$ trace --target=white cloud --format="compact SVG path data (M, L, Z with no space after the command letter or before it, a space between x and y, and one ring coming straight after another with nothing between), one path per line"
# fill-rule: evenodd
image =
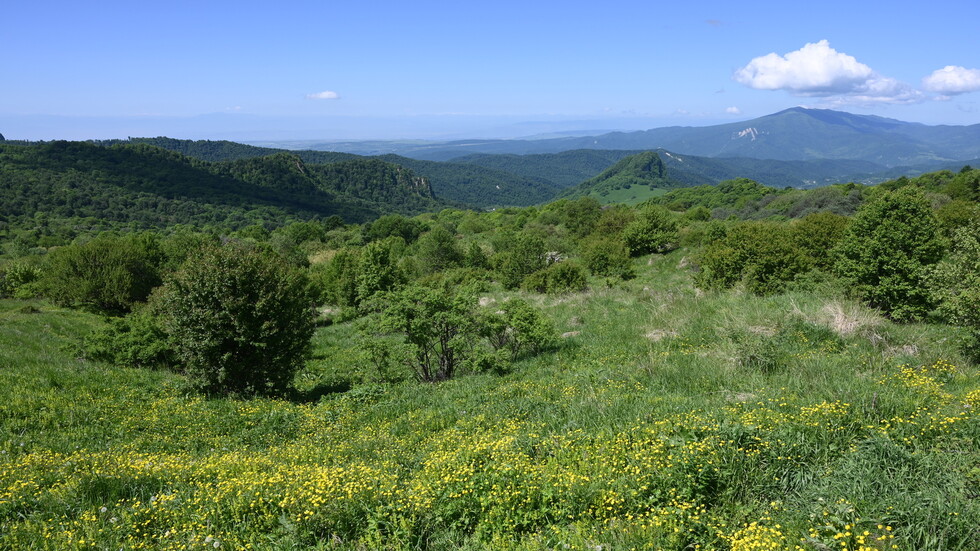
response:
M784 90L797 96L818 97L839 96L837 103L910 103L922 100L922 94L910 86L897 80L880 75L870 67L858 61L854 57L833 49L825 39L815 43L808 43L800 49L781 56L774 53L752 59L748 64L735 72L733 79L742 84L756 89L771 90Z
M740 109L735 106L730 107L726 108L725 112L729 114L738 115L742 113Z
M929 91L942 94L941 99L948 99L948 96L976 91L980 90L980 70L974 69L967 69L961 66L947 66L935 71L923 79L923 87Z
M306 95L306 99L321 100L331 100L340 98L339 94L333 91L326 90L318 93L314 93Z

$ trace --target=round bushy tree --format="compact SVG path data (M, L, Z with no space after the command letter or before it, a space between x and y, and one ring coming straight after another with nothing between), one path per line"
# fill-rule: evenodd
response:
M856 292L868 304L881 310L893 319L906 321L918 319L930 309L931 301L924 280L928 267L939 261L943 254L945 246L940 227L928 201L920 190L907 185L895 191L882 191L878 196L861 207L841 242L835 250L837 257L835 270Z
M624 228L622 235L631 255L635 257L653 253L664 253L676 248L678 239L678 227L673 215L663 207L657 206L646 206L640 212L638 218Z
M84 244L61 247L51 253L45 277L42 283L46 295L59 305L80 307L102 313L120 315L130 311L135 303L145 301L153 288L161 284L160 267L165 259L157 236L150 233L119 235L105 233Z
M273 253L234 244L211 247L188 259L178 271L171 275L153 299L152 304L173 344L178 361L197 386L209 393L271 394L281 392L289 387L296 372L306 359L315 325L311 287L303 274L292 268Z

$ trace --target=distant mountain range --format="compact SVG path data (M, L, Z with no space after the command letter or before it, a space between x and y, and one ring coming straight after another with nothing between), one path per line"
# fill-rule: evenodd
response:
M957 171L965 165L980 166L980 126L931 126L825 110L795 108L749 121L706 127L670 127L637 132L615 132L589 137L566 137L531 140L472 140L453 142L360 142L321 144L326 150L289 151L225 141L182 140L163 137L89 142L1 142L18 162L25 186L31 169L44 170L43 179L62 181L71 170L90 170L82 178L86 183L110 182L117 191L94 187L91 193L115 200L146 193L159 203L179 201L181 210L200 203L211 205L193 216L223 219L239 216L242 208L261 207L278 217L340 215L350 221L368 220L384 212L414 213L451 206L486 208L540 204L562 197L590 195L605 203L641 201L675 188L713 184L744 177L774 188L810 188L845 182L873 183L945 169ZM154 155L149 145L175 152L179 157ZM178 207L158 206L157 212ZM49 154L59 158L53 166Z
M856 160L870 162L886 168L958 161L980 158L980 124L968 126L932 126L873 116L859 115L829 110L792 108L777 113L742 122L702 127L666 127L634 132L614 132L584 137L568 137L533 140L465 140L446 142L354 142L318 144L309 148L369 155L392 153L419 159L444 161L477 153L518 155L552 153L581 149L633 151L663 149L681 154L708 157L738 157L790 161L825 160Z

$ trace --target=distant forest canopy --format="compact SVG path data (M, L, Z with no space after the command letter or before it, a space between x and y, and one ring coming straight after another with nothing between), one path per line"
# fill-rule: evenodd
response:
M423 172L439 168L447 180L457 170L480 169L487 175L500 169L457 163L418 161L391 156L372 158L322 152L290 152L225 142L192 141L157 138L106 142L2 142L0 150L0 237L14 255L69 243L78 236L109 229L162 229L185 226L224 235L253 226L268 231L300 221L328 221L324 226L367 223L389 213L410 216L447 209L487 208L471 203L446 200ZM567 198L592 197L604 203L624 202L639 189L648 194L631 203L650 202L677 212L698 208L706 210L710 217L748 219L795 218L822 211L851 216L875 188L856 183L838 184L809 190L772 188L746 177L717 182L688 168L687 180L677 180L681 172L669 168L675 163L710 171L712 167L693 158L661 151L621 156L611 168L573 188L564 188ZM966 166L956 172L947 170L891 180L877 186L886 189L910 185L925 189L941 217L963 216L964 205L978 201L979 171ZM471 198L493 182L509 182L507 193L516 197L523 188L524 200L545 203L563 190L550 185L526 188L502 172L469 190ZM564 155L536 156L529 163L540 168L551 162L590 158L593 169L603 163L591 152L568 152ZM475 157L469 161L486 162L487 158ZM233 159L207 161L198 157ZM604 157L609 161L623 152Z
M323 219L336 216L349 223L366 222L387 213L412 215L456 205L436 198L427 180L400 166L371 159L356 158L333 164L309 165L298 156L283 151L264 157L210 163L145 144L117 144L108 147L91 143L58 141L26 145L0 144L0 207L6 227L31 228L33 219L74 220L69 226L91 227L126 226L137 228L162 228L182 224L232 231L253 224L280 226L296 220Z

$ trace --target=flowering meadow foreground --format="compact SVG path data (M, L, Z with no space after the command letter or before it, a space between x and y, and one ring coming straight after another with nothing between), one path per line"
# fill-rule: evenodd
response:
M0 301L0 549L731 549L883 550L976 549L980 538L980 430L977 370L961 355L958 329L939 325L894 325L854 302L812 293L760 298L734 292L702 294L678 281L667 290L644 276L627 287L548 298L530 295L567 337L551 352L519 362L506 374L467 374L447 382L423 385L408 378L381 383L361 352L351 346L355 330L343 323L318 330L316 357L299 376L300 393L292 400L203 398L172 373L112 367L75 358L78 340L103 322L95 316L28 301Z

